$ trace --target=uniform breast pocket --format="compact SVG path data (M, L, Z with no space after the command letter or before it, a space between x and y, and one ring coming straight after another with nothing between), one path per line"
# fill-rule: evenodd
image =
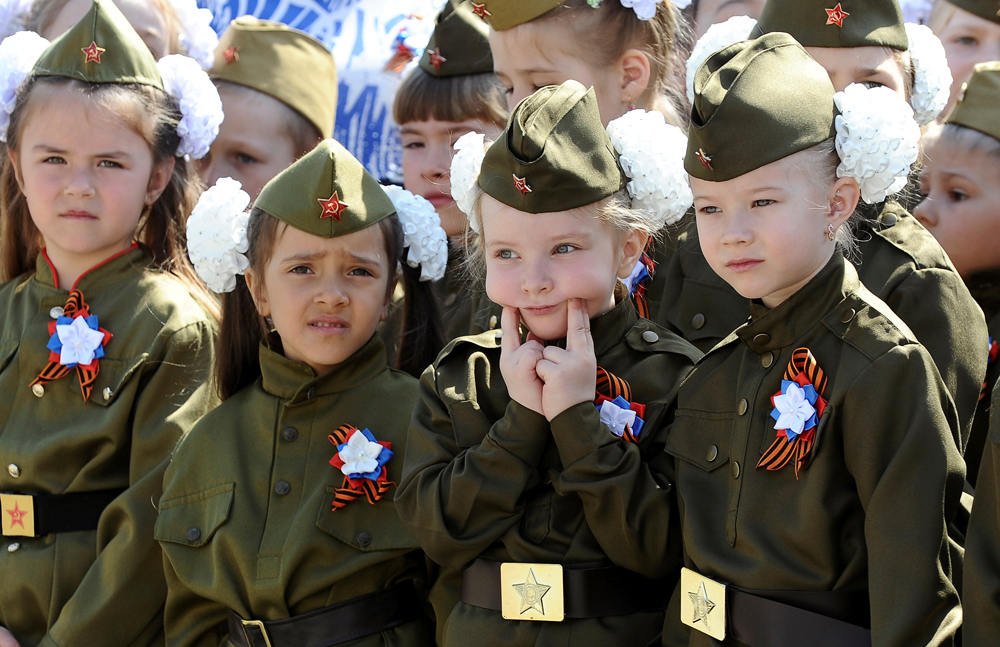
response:
M456 442L460 447L469 448L480 444L491 429L492 423L474 401L461 401L449 406L449 412L455 434Z
M225 483L198 493L161 501L158 516L154 530L154 537L161 542L190 547L202 547L210 541L220 527L227 521L231 511L235 488L235 483Z
M733 430L734 416L733 412L706 412L680 408L676 413L665 447L667 453L707 472L711 472L727 463L730 457L730 447Z
M393 504L394 486L372 505L364 494L360 494L341 508L333 509L333 502L337 495L337 487L331 486L326 488L325 494L321 502L316 524L319 529L355 549L364 552L374 551L411 550L419 548L418 543L403 526Z
M90 401L104 407L108 407L121 398L127 398L129 402L134 399L139 383L138 377L147 358L145 353L137 357L122 360L105 357L101 359L98 373Z
M749 312L746 300L733 290L690 279L684 279L684 297L678 304L677 324L684 333L684 337L697 345L698 340L711 339L722 339L745 322Z

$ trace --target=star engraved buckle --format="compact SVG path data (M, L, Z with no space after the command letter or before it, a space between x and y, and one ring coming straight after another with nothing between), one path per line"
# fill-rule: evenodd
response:
M241 618L240 621L245 639L249 645L254 645L258 644L251 634L251 628L257 629L263 639L264 645L267 647L272 647L267 631L262 621L258 620L245 620Z
M681 621L688 626L721 641L725 640L727 615L726 602L726 586L686 568L681 569L681 586L680 607Z
M0 494L0 516L2 516L2 536L14 536L35 537L35 527L33 497L29 495L5 494Z
M565 616L564 601L563 568L558 564L545 564L506 562L501 564L501 609L503 618L509 620L553 621L558 622L563 621Z

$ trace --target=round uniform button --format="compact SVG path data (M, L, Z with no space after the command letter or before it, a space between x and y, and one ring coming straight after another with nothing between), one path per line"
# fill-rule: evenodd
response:
M773 353L769 352L765 352L761 357L762 366L765 368L768 368L772 366L774 359Z
M32 394L39 398L44 397L45 391L44 386L41 384L36 384L31 387Z
M717 458L718 454L718 450L717 446L713 445L708 448L706 457L707 461L712 462Z
M20 475L20 469L18 465L12 463L8 465L7 470L9 475L14 478L18 478Z
M59 306L56 306L50 309L49 314L52 319L57 319L63 316L64 312L63 308Z
M745 414L748 408L748 401L745 399L741 399L738 406L738 414L742 416Z
M188 529L185 535L188 541L193 542L198 541L201 536L201 531L198 527L193 527Z
M297 429L293 427L286 427L282 433L284 440L291 442L295 441L297 439L298 435Z
M7 546L7 549L8 553L13 553L19 550L21 546L19 542L13 542Z
M768 344L771 339L769 335L765 333L757 334L753 339L754 344L760 346L764 346Z
M310 400L314 398L316 390L315 387L310 387L307 393L307 399Z
M492 315L489 320L489 326L490 330L496 329L498 320L496 315Z
M357 540L359 544L363 547L367 547L371 543L372 539L371 535L367 532L363 531L357 535Z
M732 462L732 474L734 479L738 479L740 475L740 466L738 462Z
M704 315L698 312L692 319L692 326L695 330L699 330L705 325L706 319Z
M893 226L898 221L898 217L893 213L888 213L883 215L880 219L881 222L884 226L889 227Z
M842 313L840 321L845 324L851 322L856 315L856 309L851 308Z
M647 330L642 333L642 339L648 343L654 343L658 341L659 337L657 333L651 330Z
M106 387L103 391L103 397L105 401L109 401L114 393L110 387Z
M290 484L286 481L282 480L277 482L274 489L275 493L281 496L287 495L290 490Z

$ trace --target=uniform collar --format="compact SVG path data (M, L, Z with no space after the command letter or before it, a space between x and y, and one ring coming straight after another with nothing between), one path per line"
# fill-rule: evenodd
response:
M151 260L148 253L135 242L132 246L108 258L81 274L72 287L88 295L102 287L135 277L135 271L147 268ZM43 248L36 259L36 270L34 279L44 285L52 287L58 287L58 277L57 272Z
M296 402L307 400L319 395L326 395L347 391L371 380L387 370L386 350L380 337L376 332L369 342L344 362L325 374L317 377L311 367L304 363L288 359L280 353L270 349L263 342L258 350L264 390L278 397Z
M625 335L638 322L638 316L630 299L626 297L611 310L591 319L591 334L594 342L595 356L600 357L622 341ZM556 345L562 348L566 347L566 338L550 341L545 345Z
M988 323L1000 314L1000 267L972 273L966 282L972 296L982 309Z
M835 252L826 266L801 289L773 309L769 309L757 300L751 301L751 320L733 333L756 352L778 351L794 343L849 294L857 290L860 284L856 271L839 252Z

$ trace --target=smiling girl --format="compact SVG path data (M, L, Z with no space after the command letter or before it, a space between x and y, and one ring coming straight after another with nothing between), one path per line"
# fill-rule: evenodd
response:
M15 86L3 89L11 115L0 127L7 145L0 184L3 277L0 299L4 320L0 337L0 382L4 396L0 409L0 505L6 549L0 555L0 645L77 645L98 637L104 645L146 645L162 641L163 581L159 550L152 533L164 462L176 440L217 401L205 385L213 357L216 304L197 279L185 256L183 223L194 204L199 183L185 155L197 158L207 149L221 116L217 93L195 61L181 57L165 57L159 64L112 2L98 0L81 22L51 45L33 33L21 32L0 45L0 56ZM196 94L172 96L177 87Z

